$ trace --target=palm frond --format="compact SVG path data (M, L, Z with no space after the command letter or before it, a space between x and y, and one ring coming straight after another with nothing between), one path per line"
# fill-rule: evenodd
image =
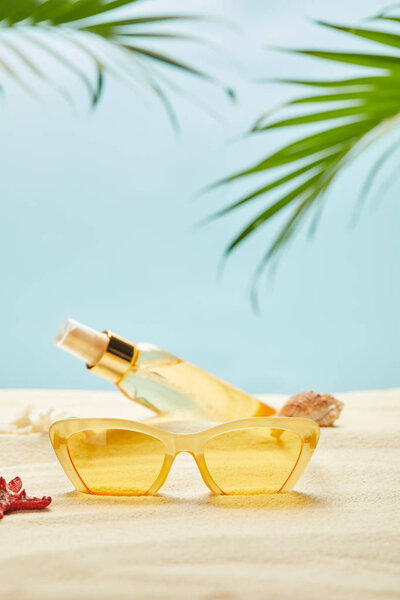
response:
M313 127L312 132L289 143L268 155L256 164L219 181L216 185L227 184L254 174L266 174L267 182L215 213L211 218L223 216L247 205L255 199L265 198L267 204L238 234L227 247L226 253L229 254L278 215L288 213L287 219L275 239L270 240L255 275L254 284L272 259L277 257L299 228L302 221L316 210L320 211L328 189L336 176L341 173L345 165L378 137L400 124L400 53L384 53L339 52L323 50L302 50L289 50L325 62L333 62L368 68L368 72L357 77L327 80L287 79L282 82L316 88L319 92L289 101L283 108L291 114L282 117L280 108L277 113L267 112L258 119L250 131L250 135L258 135L282 128L296 132L305 127ZM318 25L393 49L400 49L400 33L381 30L349 27L323 22ZM365 197L368 193L375 178L371 176L362 190ZM388 151L377 164L378 172L390 155ZM394 16L380 15L379 19L389 19L393 22Z
M12 79L28 91L36 93L19 73L19 67L26 69L37 79L54 86L66 99L70 100L70 93L65 84L55 81L54 73L31 56L34 45L82 83L86 89L93 108L99 101L103 90L105 75L116 76L124 62L135 63L137 69L123 69L122 80L137 84L136 75L157 96L164 106L173 124L178 122L168 95L170 90L164 88L164 80L152 66L157 64L164 68L178 69L189 76L195 77L215 86L220 86L231 100L235 96L231 87L214 76L168 52L151 47L152 41L160 42L179 41L197 44L207 42L206 38L178 29L184 22L199 23L211 21L207 16L179 14L138 14L136 6L138 0L4 0L0 5L0 85L4 86L2 74ZM81 65L79 59L68 51L72 44L92 66L92 72ZM113 59L105 61L95 41L101 42L103 51L113 54ZM136 14L121 19L119 9L132 8ZM174 24L175 30L164 29Z

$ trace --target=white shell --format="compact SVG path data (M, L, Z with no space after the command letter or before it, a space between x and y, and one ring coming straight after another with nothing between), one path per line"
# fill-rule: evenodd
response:
M0 423L0 434L7 434L11 433L16 434L43 433L47 433L52 422L65 417L66 413L62 412L58 412L54 409L36 411L29 404L17 418L9 423Z

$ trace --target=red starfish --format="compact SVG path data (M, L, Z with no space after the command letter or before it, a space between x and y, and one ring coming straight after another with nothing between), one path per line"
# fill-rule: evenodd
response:
M28 497L24 489L22 489L22 482L20 478L16 477L7 484L4 478L0 476L0 519L2 519L5 512L12 511L34 509L44 509L50 504L52 500L50 496L45 496L42 498L32 497Z

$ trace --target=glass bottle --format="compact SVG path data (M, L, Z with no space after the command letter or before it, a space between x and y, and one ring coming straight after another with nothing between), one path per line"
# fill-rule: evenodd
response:
M222 381L203 370L154 345L146 343L132 343L109 331L98 332L69 318L61 326L55 338L56 345L85 361L90 371L113 382L119 390L129 398L164 416L179 418L224 421L256 416L268 416L275 413L274 409L235 387Z

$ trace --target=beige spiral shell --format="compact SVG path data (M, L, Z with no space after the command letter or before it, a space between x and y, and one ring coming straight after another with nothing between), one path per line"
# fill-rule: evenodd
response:
M332 426L339 416L344 406L343 402L327 394L318 394L313 391L304 391L289 398L280 410L278 416L299 417L309 418L319 423L321 427Z

